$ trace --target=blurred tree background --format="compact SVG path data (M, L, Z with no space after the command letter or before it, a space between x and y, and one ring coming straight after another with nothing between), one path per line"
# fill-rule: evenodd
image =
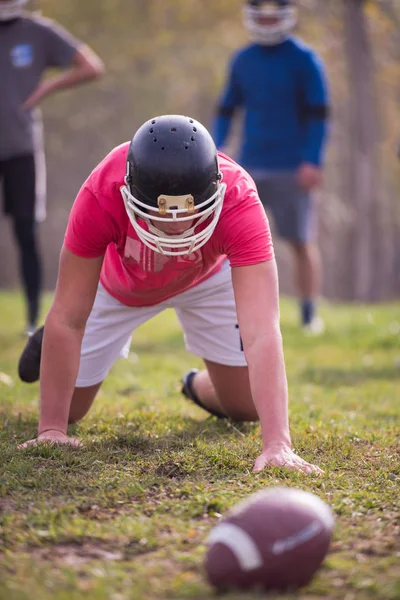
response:
M47 287L52 288L56 279L58 256L69 211L78 190L93 167L116 145L129 139L142 122L158 114L181 113L191 115L210 127L218 96L225 79L227 61L232 52L248 40L241 19L242 0L217 0L200 3L196 0L175 0L167 4L156 0L70 0L66 2L41 0L40 7L44 15L55 19L97 51L106 64L107 74L96 83L59 94L45 101L43 106L48 172L48 219L40 226ZM319 231L324 267L324 295L330 299L385 300L400 296L400 163L397 153L400 131L400 0L301 0L298 33L322 55L327 65L333 97L331 137L327 157L324 187L318 194L319 212ZM16 261L8 222L0 220L0 283L1 287L17 285ZM290 261L287 248L276 242L282 292L291 293ZM234 157L236 145L234 135L229 153Z

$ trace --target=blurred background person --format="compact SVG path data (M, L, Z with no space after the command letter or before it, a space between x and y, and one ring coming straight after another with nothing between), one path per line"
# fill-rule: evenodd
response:
M44 220L46 214L45 199L46 191L41 116L37 107L43 99L55 92L98 77L103 73L103 64L94 52L53 21L23 11L28 0L0 0L0 79L2 86L0 97L0 179L2 183L4 213L12 219L13 233L19 252L21 278L27 303L27 319L26 334L31 335L36 328L39 312L42 283L41 270L41 260L38 246L36 222ZM43 79L46 70L54 67L65 69L62 73Z
M323 322L316 314L316 298L320 290L320 258L316 240L314 204L311 192L321 183L324 143L326 139L329 98L325 70L321 59L311 48L291 33L297 23L297 9L293 0L246 0L244 7L244 22L253 42L235 53L231 61L226 86L220 98L214 126L214 139L219 150L224 147L228 139L236 109L240 108L245 112L238 160L254 178L264 207L271 211L278 235L290 244L294 258L295 282L300 301L301 322L304 329L313 333L320 333L323 329Z

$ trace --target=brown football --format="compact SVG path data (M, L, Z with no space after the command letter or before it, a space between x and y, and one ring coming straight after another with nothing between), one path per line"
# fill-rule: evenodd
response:
M207 541L209 546L205 559L205 568L209 582L218 589L240 589L263 588L267 590L286 590L295 589L307 584L312 578L326 556L331 540L334 524L334 517L331 508L316 495L293 488L277 487L258 492L236 506L211 532Z

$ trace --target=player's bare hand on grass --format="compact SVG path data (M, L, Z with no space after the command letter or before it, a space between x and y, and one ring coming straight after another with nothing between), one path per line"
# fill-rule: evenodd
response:
M83 447L83 444L75 438L68 436L62 432L57 430L49 430L42 433L35 439L30 440L18 446L19 449L22 449L40 444L57 445L68 445L76 447Z
M263 469L269 466L283 467L290 470L301 471L308 474L311 473L322 474L324 471L317 466L307 462L301 458L288 446L273 446L263 451L263 452L256 460L253 472L259 472Z

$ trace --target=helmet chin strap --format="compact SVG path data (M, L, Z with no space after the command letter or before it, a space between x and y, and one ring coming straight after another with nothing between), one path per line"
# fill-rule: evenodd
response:
M5 22L20 17L22 14L24 6L26 5L28 0L9 0L6 2L0 2L0 21Z

